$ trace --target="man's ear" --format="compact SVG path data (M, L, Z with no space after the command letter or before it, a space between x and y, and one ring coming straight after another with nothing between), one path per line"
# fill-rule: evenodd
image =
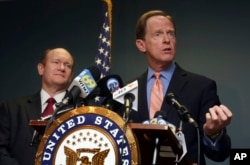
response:
M37 66L37 68L39 76L42 76L43 74L44 69L44 65L42 63L38 63Z
M146 51L145 46L145 44L143 40L141 39L137 39L136 41L136 45L139 51L144 52Z

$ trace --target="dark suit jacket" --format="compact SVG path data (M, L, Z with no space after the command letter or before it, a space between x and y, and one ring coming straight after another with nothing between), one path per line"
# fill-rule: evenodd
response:
M40 119L41 113L41 104L40 91L35 94L31 96L21 98L14 100L5 101L1 103L0 108L0 165L35 165L35 157L39 143L39 141L35 141L35 143L31 146L29 146L34 132L34 129L29 126L30 120ZM81 98L77 98L76 104L74 105L79 106L81 103ZM65 106L65 109L73 109L73 105L69 104L68 106Z
M204 156L203 152L208 157L215 161L224 161L229 155L231 146L231 142L229 137L226 133L226 128L223 132L222 138L219 142L219 151L215 151L214 148L208 148L203 145L202 140L203 136L203 132L202 127L205 122L205 114L208 110L208 109L214 105L219 105L220 103L219 97L217 95L217 89L215 81L212 80L203 76L188 72L184 70L176 63L176 68L174 72L168 88L166 93L173 92L181 104L185 105L196 121L198 123L201 137L201 156L200 154L201 165L205 164ZM146 89L147 76L147 72L146 72L138 78L139 89L138 90L138 112L132 111L130 115L130 119L134 122L142 122L149 119L149 118ZM188 123L184 122L183 125L183 133L184 133L188 152L187 157L191 159L193 162L197 162L198 147L197 134L197 129ZM166 111L168 121L178 127L180 123L180 119L177 112L175 108L168 104L165 100L162 105L161 111Z
M35 154L37 150L38 144L34 144L31 148L29 145L31 141L34 129L29 126L29 121L32 119L39 119L41 114L41 101L39 91L37 94L19 99L10 101L2 102L0 106L0 165L34 165Z

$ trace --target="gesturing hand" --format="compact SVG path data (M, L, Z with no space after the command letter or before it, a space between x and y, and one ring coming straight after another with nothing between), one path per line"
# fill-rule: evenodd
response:
M216 105L210 108L209 107L209 111L210 112L206 113L206 122L203 126L204 133L208 136L212 136L217 134L225 127L230 124L232 116L232 112L229 109L229 108L224 105L221 105L219 106Z

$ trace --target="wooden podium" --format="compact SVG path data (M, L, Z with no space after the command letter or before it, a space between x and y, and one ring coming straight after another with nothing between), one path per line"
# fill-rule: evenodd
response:
M155 149L155 137L159 138L159 146L157 160L157 165L176 165L175 160L182 155L182 150L178 142L173 133L168 127L168 126L152 124L129 123L128 125L132 130L136 138L137 142L139 146L139 164L142 165L152 165L154 151ZM34 128L39 134L43 135L47 122L48 121L38 120L31 120L30 122L30 126ZM192 165L192 163L185 157L184 157L181 162L178 163L178 165Z
M155 140L157 137L159 140L159 144L157 156L157 164L155 165L177 165L175 161L182 155L182 150L180 145L175 136L169 127L164 125L152 124L151 124L130 123L129 125L134 133L136 137L138 144L139 144L140 154L141 165L152 165L153 159L153 155L155 148L156 145ZM178 163L178 165L192 165L192 163L185 157L184 157L181 162Z
M48 121L46 120L31 120L29 125L36 130L39 134L43 136L38 149L36 159L36 165L40 165L43 160L48 164L55 164L55 160L51 160L66 156L70 159L80 160L82 158L87 158L91 161L87 163L96 162L92 156L80 155L76 152L79 150L89 151L93 149L96 150L98 147L98 154L104 154L102 151L104 148L110 150L110 154L106 154L107 163L115 164L119 164L118 162L125 160L130 164L137 165L193 165L185 155L179 162L179 158L183 155L182 148L175 136L170 126L166 125L152 124L130 123L126 124L124 120L116 113L104 108L87 106L69 111L54 120L50 127L45 131ZM127 142L121 143L122 139L121 139L125 134ZM67 153L70 149L71 155L61 154L63 150ZM125 148L129 151L121 151L126 154L121 155L119 151ZM67 162L67 165L75 164L75 162ZM64 164L64 162L57 162L56 164ZM47 155L50 155L49 159L45 159ZM100 144L105 140L105 144ZM76 145L78 142L83 144ZM70 144L69 141L75 141L71 143ZM102 158L105 156L101 156L98 158ZM101 143L96 147L95 145ZM103 148L100 146L107 146ZM42 156L44 152L46 155ZM95 138L99 136L101 138ZM76 141L71 139L77 139Z

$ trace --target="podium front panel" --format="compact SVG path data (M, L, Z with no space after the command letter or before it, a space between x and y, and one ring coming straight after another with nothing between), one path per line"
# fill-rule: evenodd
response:
M140 164L139 155L139 149L135 138L131 128L127 127L125 137L124 134L125 127L124 129L125 122L119 115L114 112L104 108L91 106L87 106L79 108L67 112L54 121L44 134L38 148L36 156L36 165L43 165L47 164L54 165L74 165L81 164L104 165L118 165L122 164L129 165L135 165Z
M130 123L129 126L133 131L137 140L138 146L139 144L140 154L140 160L141 165L152 165L153 161L153 156L156 144L155 141L157 137L159 140L159 144L156 161L157 165L176 165L176 161L181 154L182 156L182 149L180 145L172 131L167 125L151 124ZM177 164L179 165L192 165L191 161L188 158L184 157L182 161Z

